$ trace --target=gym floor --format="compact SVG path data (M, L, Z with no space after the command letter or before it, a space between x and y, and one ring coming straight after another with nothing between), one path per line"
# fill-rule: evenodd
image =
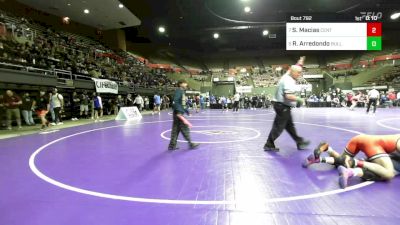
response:
M298 132L313 143L308 150L298 151L293 140L285 133L275 142L282 150L276 153L264 152L262 148L271 127L274 114L272 110L248 110L237 113L209 110L195 114L189 119L194 126L191 131L192 139L202 145L196 150L188 150L187 143L180 139L179 150L171 152L167 150L172 122L170 113L164 112L159 115L144 116L142 120L129 122L111 121L68 128L59 130L55 127L45 132L36 132L29 135L0 140L0 224L9 225L73 225L133 225L190 225L327 224L398 224L400 217L396 209L400 209L400 180L396 178L390 182L364 182L354 179L348 188L340 190L336 168L326 165L315 165L308 169L301 168L301 163L321 140L328 141L333 148L341 152L347 142L352 136L363 133L372 134L391 134L400 132L400 109L378 109L376 116L367 115L363 108L352 111L341 108L302 108L292 110Z

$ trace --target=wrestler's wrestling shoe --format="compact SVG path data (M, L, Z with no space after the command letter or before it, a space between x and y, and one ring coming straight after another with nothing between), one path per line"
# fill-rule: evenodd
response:
M305 168L306 168L312 164L317 163L321 162L320 161L320 158L318 157L319 158L314 158L316 157L312 154L310 154L305 160L302 164L302 167Z
M330 145L326 142L322 142L317 146L318 147L314 149L314 156L315 158L319 158L321 154L322 153L328 150L329 146Z
M343 166L339 166L338 168L339 176L339 183L340 187L344 189L345 188L348 186L348 181L353 175L353 173L351 169L348 169Z

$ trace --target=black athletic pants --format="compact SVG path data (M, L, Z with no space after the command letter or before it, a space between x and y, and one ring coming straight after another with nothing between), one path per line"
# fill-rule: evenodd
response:
M190 135L190 130L188 126L186 125L178 118L176 113L174 113L173 116L173 124L171 133L171 137L169 145L170 148L175 148L176 146L178 137L180 132L182 132L183 135L186 140L187 142L188 140L189 145L192 145L192 143Z
M238 111L239 107L239 101L234 101L233 110L234 111Z
M61 113L61 107L57 107L53 108L55 116L55 121L53 122L58 123L62 122Z
M367 113L369 112L371 104L372 104L374 108L373 107L373 112L374 114L376 110L377 100L376 98L370 98L368 104L367 109Z
M270 145L274 145L274 141L280 136L283 131L285 129L296 142L296 143L300 143L304 140L303 139L302 137L298 136L293 122L291 114L291 107L285 105L281 103L275 102L274 104L273 102L273 107L276 113L275 120L274 118L273 126L268 137L267 143L266 144Z

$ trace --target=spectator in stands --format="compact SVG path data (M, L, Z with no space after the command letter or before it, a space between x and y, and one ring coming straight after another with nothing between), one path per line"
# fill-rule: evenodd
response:
M263 108L263 100L261 96L256 97L258 98L257 104L256 108L257 107Z
M232 107L233 103L233 99L234 101L233 96L229 96L228 98L227 96L227 103L228 109Z
M89 97L86 90L84 90L82 94L80 96L80 118L83 118L88 119L89 103L90 102Z
M46 114L49 112L50 108L50 101L48 96L46 96L46 94L45 90L41 89L39 92L39 96L35 102L34 101L34 106L36 110L37 116L40 118L42 126L41 125L41 130L43 130L47 128L49 124L49 123L46 118Z
M63 124L61 115L64 109L64 100L62 95L58 93L58 92L57 88L54 88L52 92L51 101L52 103L55 116L55 121L51 124L54 125L61 125Z
M304 99L306 98L307 91L306 88L302 88L300 92L300 97Z
M354 109L360 101L362 97L362 95L361 91L357 91L359 92L354 96L353 97L352 95L351 102L350 110L354 110Z
M102 117L104 114L108 115L112 114L111 113L112 108L111 107L110 101L106 100L107 99L102 99L103 108L102 111Z
M346 95L346 106L349 107L352 105L353 93L352 92L348 92Z
M138 94L135 99L134 102L134 106L135 106L140 110L138 111L142 111L144 106L144 101L141 95L140 97L140 94Z
M269 93L266 98L266 108L270 108L272 105L272 97Z
M328 92L326 95L326 97L327 107L331 107L332 106L331 102L332 102L331 96Z
M199 114L200 105L200 101L199 96L197 93L194 97L193 95L193 101L192 99L193 103L193 107L197 114L198 112Z
M96 94L96 92L93 92L91 95L90 101L89 103L89 107L91 115L91 119L94 119L95 110L94 101Z
M397 98L395 93L392 91L390 92L388 92L388 99L389 107L393 107L394 104Z
M247 94L244 99L244 105L245 103L244 107L245 109L249 109L251 106L250 105L251 101L249 96L248 98Z
M263 95L260 97L261 101L261 108L267 108L266 100L266 96L264 95Z
M216 98L214 95L211 95L210 98L210 104L216 104L217 103Z
M239 107L240 109L244 109L245 107L245 98L243 94L241 94L240 97Z
M396 105L398 108L400 101L400 91L398 91L396 97Z
M154 115L154 113L158 112L159 115L160 113L160 108L161 102L161 98L159 94L155 94L153 98L154 103L153 110L152 114Z
M339 106L340 108L341 106L345 107L346 98L343 92L340 88L336 88L336 89L332 91L332 98L333 100L336 96L337 97L340 103Z
M221 103L222 110L223 112L228 111L228 107L227 98L224 96L222 96L219 101L220 105Z
M234 95L233 113L234 112L238 112L239 109L240 95L238 92Z
M205 109L205 100L204 96L200 95L200 106L201 110Z
M150 108L149 109L150 102L148 96L145 96L144 101L144 106L145 110L149 110Z
M336 96L335 95L332 101L332 106L335 107L341 107L340 101L338 97Z
M101 77L104 75L112 79L116 79L120 81L124 81L128 80L141 86L155 86L170 85L171 81L165 76L153 76L157 73L147 73L143 63L133 58L128 56L125 52L115 53L110 50L100 45L96 45L83 49L79 42L75 41L69 41L73 38L63 36L56 32L44 33L39 32L35 36L32 45L26 44L21 44L11 39L9 40L4 37L1 42L0 49L4 50L0 52L0 56L4 62L8 62L28 66L32 66L44 69L56 68L70 70L74 73L82 74L86 76ZM111 55L119 57L123 63L118 63L111 57L98 57L94 60L94 51L99 48Z
M361 96L359 100L359 103L358 103L360 107L364 107L362 108L366 107L366 105L368 101L367 102L367 97L365 93L363 92L361 92Z
M186 107L189 111L193 106L193 104L192 99L189 95L186 99Z
M31 95L27 92L23 95L22 99L21 112L25 122L28 126L34 126L35 124L35 123L32 116L34 101L30 96Z
M7 129L10 130L12 129L12 117L13 115L16 119L19 130L21 127L20 109L19 108L22 103L21 98L14 93L13 91L9 90L6 91L6 95L4 98L4 104L6 109L7 121Z
M118 114L118 107L116 102L116 98L110 98L108 101L110 106L110 110L108 114L108 116L109 114L110 116L112 111L116 117Z
M102 98L101 98L99 93L94 93L93 96L94 115L94 117L95 122L101 122L100 118L102 117L103 113L103 109Z
M55 126L55 119L56 121L55 116L54 109L52 101L51 101L53 93L52 95L51 91L48 95L49 95L48 97L50 104L50 113L52 124L51 122L52 126L54 124Z
M134 106L134 99L132 99L132 95L130 94L128 94L126 99L125 102L125 106L130 107Z
M257 96L253 96L251 99L251 110L256 110L258 101L258 97Z
M306 101L308 103L306 103L308 107L313 107L313 104L311 104L315 102L315 95L310 95Z
M120 109L120 108L125 106L125 102L121 95L118 95L116 99L116 108L117 106L116 115L117 115Z
M2 127L6 127L6 108L4 104L4 95L0 94L0 126Z
M382 91L380 94L381 98L380 101L380 105L385 106L387 106L387 103L385 103L389 100L388 99L384 92Z
M71 113L71 120L76 121L74 120L78 120L77 115L80 114L80 100L81 102L79 95L74 91L72 96Z
M163 99L162 103L163 101L163 109L169 109L170 107L170 100L168 96L166 95L164 95L162 99Z

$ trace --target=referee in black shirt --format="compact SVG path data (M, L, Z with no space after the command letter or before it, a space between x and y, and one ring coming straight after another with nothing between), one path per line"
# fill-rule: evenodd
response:
M296 65L292 65L285 75L283 75L278 83L278 88L275 94L275 98L273 102L273 107L276 113L276 116L274 120L273 125L264 148L265 151L279 151L279 148L276 147L274 143L276 139L280 136L284 129L289 133L292 138L296 141L298 150L302 150L306 148L311 142L305 140L297 134L293 121L291 113L291 108L296 106L296 102L302 102L303 100L295 95L296 87L296 80L301 76L302 68L305 58L306 57L302 56Z

